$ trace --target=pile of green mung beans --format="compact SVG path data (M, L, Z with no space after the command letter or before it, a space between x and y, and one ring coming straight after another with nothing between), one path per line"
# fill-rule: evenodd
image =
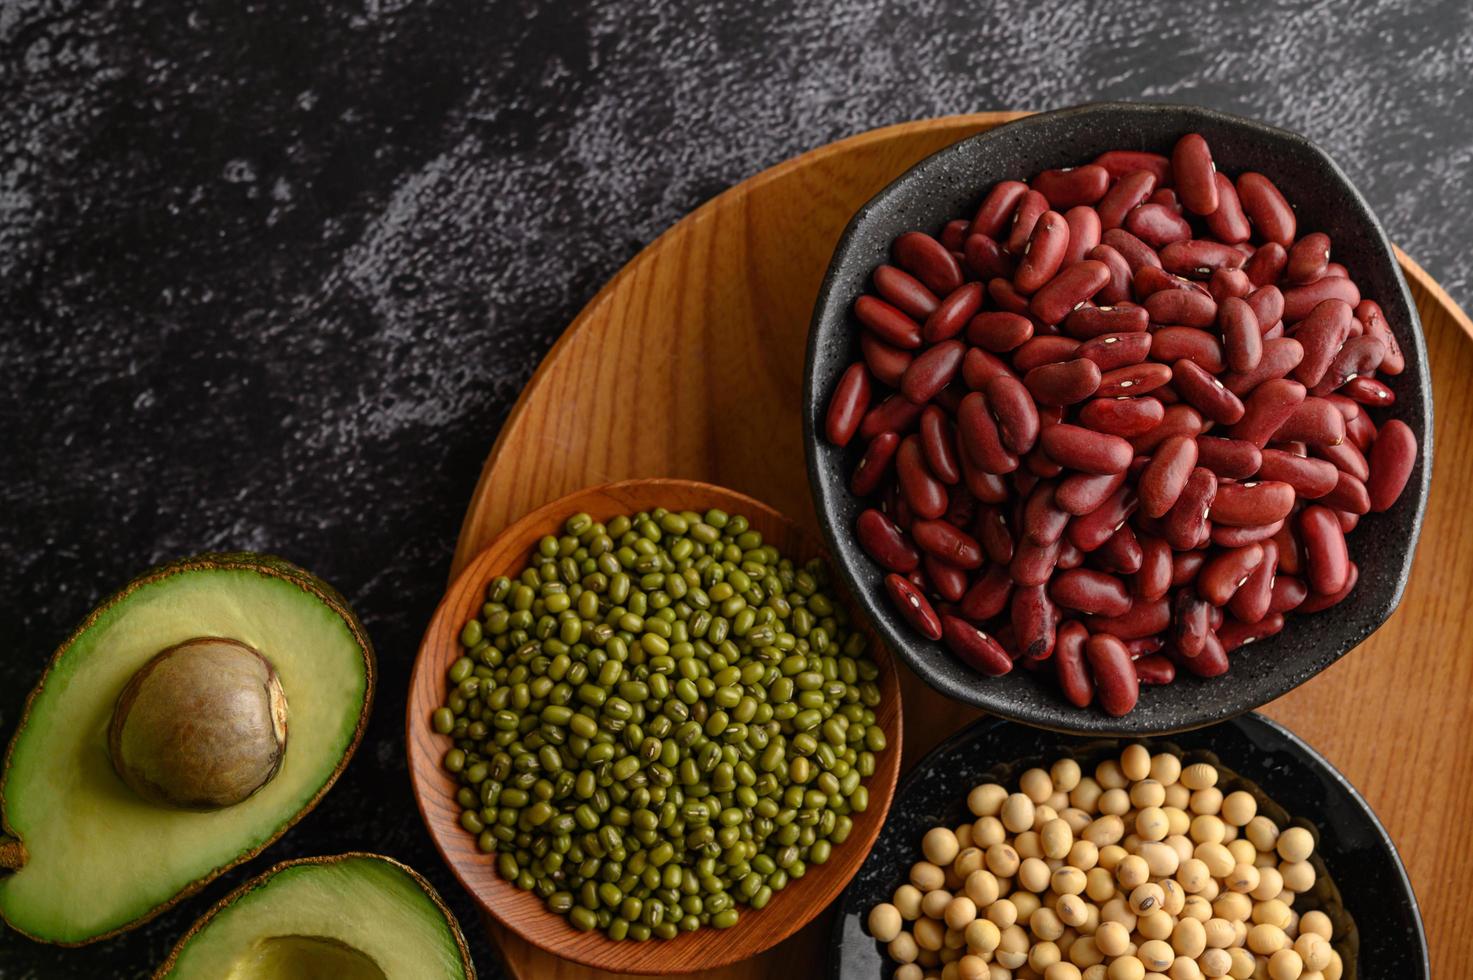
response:
M460 638L466 652L450 667L448 701L432 714L433 729L454 739L443 765L460 779L461 824L496 861L501 877L539 895L578 930L600 929L614 940L666 938L707 925L726 929L738 922L738 904L760 909L789 882L827 860L869 802L864 784L887 741L874 716L881 694L864 635L850 627L845 609L825 592L828 571L818 560L798 568L737 515L660 510L600 522L583 513L568 519L561 537L546 536L519 577L492 580L480 618L466 622Z

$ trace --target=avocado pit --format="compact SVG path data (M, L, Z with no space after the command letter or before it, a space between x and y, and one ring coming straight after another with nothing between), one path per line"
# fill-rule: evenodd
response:
M212 810L232 806L251 796L275 776L285 752L287 731L287 702L276 670L264 656L243 642L221 637L197 637L162 650L135 673L118 697L109 729L109 750L117 774L140 797L157 805L196 810Z
M233 965L227 980L312 980L329 977L339 980L388 980L385 972L372 958L354 947L333 938L301 935L267 936L257 941Z

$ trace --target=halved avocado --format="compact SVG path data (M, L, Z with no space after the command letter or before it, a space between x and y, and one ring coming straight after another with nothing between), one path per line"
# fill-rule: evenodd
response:
M76 946L115 934L150 918L271 843L315 805L345 767L361 737L371 708L375 669L372 648L358 620L332 588L283 559L252 554L207 554L166 565L142 575L99 606L58 650L29 699L0 776L0 814L7 839L1 838L0 914L13 928L37 940Z
M432 887L409 867L379 855L353 853L337 856L282 862L226 897L194 925L155 974L155 980L304 980L323 977L350 980L474 980L475 970L458 923Z

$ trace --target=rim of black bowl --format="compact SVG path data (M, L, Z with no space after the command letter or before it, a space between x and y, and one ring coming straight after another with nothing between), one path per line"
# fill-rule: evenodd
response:
M1323 802L1334 811L1320 815L1290 809L1282 786L1271 785L1293 774L1274 775L1279 765L1262 772L1233 767L1239 776L1260 786L1264 793L1298 822L1306 819L1316 824L1319 856L1335 859L1328 873L1359 934L1358 961L1347 965L1346 977L1390 976L1430 978L1430 956L1418 900L1395 843L1364 797L1329 760L1284 725L1258 713L1247 713L1210 729L1181 733L1186 751L1220 751L1223 735L1239 738L1252 749L1270 751L1264 740L1278 741L1295 763L1319 775L1344 797ZM1077 736L1077 743L1041 744L1022 727L1001 719L984 718L951 735L912 767L898 784L886 824L865 862L838 899L830 939L826 975L833 980L859 975L888 976L879 945L865 930L866 904L877 892L870 890L860 894L871 874L883 874L884 882L899 882L906 866L902 860L888 870L871 868L870 861L881 861L893 835L914 830L908 816L913 810L929 824L942 818L946 809L962 799L966 789L958 785L926 795L926 777L962 752L970 762L977 753L975 743L995 735L1027 738L1027 748L1012 757L976 760L983 768L1012 767L1036 754L1048 758L1107 736ZM1385 926L1381 909L1388 893L1411 920L1410 941L1398 946ZM1367 855L1364 841L1325 839L1326 827L1368 833L1372 852ZM1346 888L1358 872L1379 875L1372 887ZM919 854L919 834L903 843L907 853ZM1409 954L1413 962L1385 962ZM1378 967L1383 973L1363 972L1361 966ZM1301 787L1295 780L1289 791Z
M1432 392L1420 319L1389 242L1368 204L1328 154L1301 135L1228 113L1185 104L1095 103L1027 116L947 146L909 169L857 210L838 241L816 301L808 338L803 399L803 433L810 486L822 531L837 569L881 636L913 671L940 693L1008 719L1063 733L1121 736L1170 734L1226 720L1281 696L1329 666L1372 634L1394 612L1405 591L1422 525L1432 469ZM1040 169L1084 164L1106 149L1145 149L1168 153L1176 137L1202 131L1228 174L1243 171L1231 159L1268 151L1278 166L1259 166L1283 188L1299 214L1309 210L1319 219L1305 226L1332 231L1339 259L1382 307L1407 359L1404 374L1386 379L1398 396L1394 416L1407 423L1418 439L1419 456L1403 495L1388 513L1367 515L1349 541L1361 575L1355 591L1332 611L1288 617L1281 634L1235 652L1227 675L1206 680L1180 672L1175 684L1142 688L1138 707L1125 717L1112 718L1094 706L1081 710L1064 701L1053 681L1020 668L1002 677L985 677L960 662L941 644L917 636L884 598L883 571L859 547L850 530L861 504L847 489L848 476L860 454L857 441L840 450L821 437L828 397L839 375L858 355L858 334L849 310L876 266L887 261L893 237L912 228L936 232L946 221L972 213L986 190L999 179L1027 179ZM1324 201L1314 208L1311 194L1293 190L1296 173L1324 179Z

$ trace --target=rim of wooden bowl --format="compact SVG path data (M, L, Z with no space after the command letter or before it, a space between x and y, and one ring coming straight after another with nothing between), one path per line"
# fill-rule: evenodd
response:
M479 852L475 838L461 827L455 796L458 783L440 764L452 740L433 731L429 714L443 703L446 670L461 653L458 638L463 623L479 609L491 578L523 567L537 539L560 530L568 516L585 511L599 521L660 506L701 511L714 507L746 516L753 527L787 556L805 559L827 553L815 536L753 497L711 484L677 479L637 479L583 489L542 506L511 524L469 563L444 595L425 633L412 672L406 716L406 744L411 781L421 817L445 864L482 908L529 943L560 957L593 968L655 975L710 970L753 956L779 943L812 920L836 898L863 863L880 831L894 795L901 756L901 711L899 679L893 655L872 630L856 603L843 596L857 623L870 637L870 655L880 667L881 702L876 716L888 742L867 785L870 806L855 818L851 834L825 865L810 865L803 878L792 881L761 910L743 909L737 926L724 930L707 927L666 940L613 942L598 930L580 932L546 908L543 899L500 878L494 856ZM834 587L843 591L837 574Z

